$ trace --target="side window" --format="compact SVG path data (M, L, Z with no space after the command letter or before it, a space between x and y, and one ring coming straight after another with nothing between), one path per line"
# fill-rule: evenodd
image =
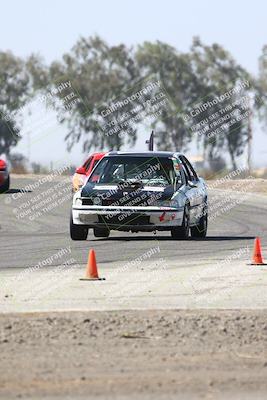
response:
M187 171L188 177L189 175L189 180L193 181L197 181L198 179L198 177L194 169L191 164L187 159L187 158L183 156L181 157L184 165Z
M89 157L88 161L87 159L83 166L87 172L88 170L92 160L92 157Z
M185 177L186 181L186 185L190 179L190 177L188 173L188 171L184 164L183 162L182 167Z

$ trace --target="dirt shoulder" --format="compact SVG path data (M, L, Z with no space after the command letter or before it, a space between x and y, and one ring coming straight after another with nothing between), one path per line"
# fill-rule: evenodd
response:
M267 179L256 178L253 178L249 179L244 179L220 180L221 179L215 180L207 180L208 187L211 189L228 190L232 190L236 192L241 192L246 193L251 192L259 194L267 195Z
M0 398L6 399L17 398L57 398L176 399L179 392L183 398L204 398L229 399L238 397L264 399L267 392L267 310L259 311L175 311L79 312L73 313L27 314L0 315L0 352L1 356L0 373Z

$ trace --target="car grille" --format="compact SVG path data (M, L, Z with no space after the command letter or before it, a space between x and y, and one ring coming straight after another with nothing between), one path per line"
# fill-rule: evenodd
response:
M99 215L98 218L98 222L100 223L104 223L111 226L113 225L117 225L121 226L126 225L149 225L150 223L150 217L135 213L131 213L130 215L126 214L124 215L123 213L115 216L105 216Z
M87 198L83 199L82 200L82 205L93 205L93 201L90 199L85 199Z
M102 201L102 205L105 206L116 205L115 202L115 200L109 199L105 199Z
M149 197L146 197L142 199L140 196L136 196L134 197L130 197L126 199L123 197L122 197L118 199L106 199L102 200L102 205L107 206L119 206L117 207L128 206L134 207L137 206L145 206Z

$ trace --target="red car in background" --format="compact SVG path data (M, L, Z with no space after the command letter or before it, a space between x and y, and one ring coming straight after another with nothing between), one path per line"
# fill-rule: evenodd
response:
M87 178L90 174L97 163L104 157L106 153L101 152L103 153L94 153L89 156L82 166L77 168L73 177L72 182L72 191L75 192L79 190L84 184L86 182Z
M3 159L0 159L0 194L9 190L10 182L10 178L8 169L7 164Z

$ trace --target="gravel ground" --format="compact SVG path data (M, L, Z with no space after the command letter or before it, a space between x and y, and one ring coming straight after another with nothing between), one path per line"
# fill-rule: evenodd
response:
M267 310L257 311L186 311L175 310L171 311L132 311L25 314L0 314L0 399L18 398L29 399L73 399L86 398L107 399L176 399L179 392L179 398L190 399L194 398L219 399L267 399Z
M236 179L228 180L224 181L219 179L215 180L207 180L207 185L211 188L227 191L228 190L232 190L236 192L248 192L256 194L267 195L267 179L260 178L240 179Z

